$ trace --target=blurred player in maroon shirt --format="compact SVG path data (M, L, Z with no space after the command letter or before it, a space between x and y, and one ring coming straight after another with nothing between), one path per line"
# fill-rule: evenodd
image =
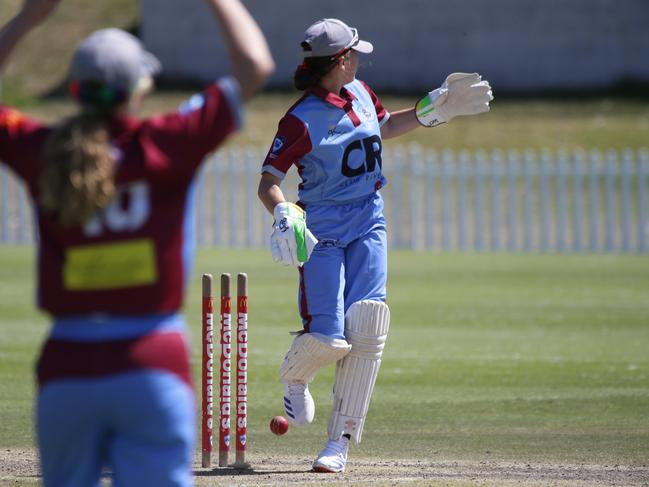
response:
M38 306L53 317L53 326L38 363L37 432L45 486L98 486L102 467L111 468L116 484L141 486L190 485L195 432L195 411L184 322L179 313L193 253L191 210L193 181L204 158L240 127L242 103L259 90L275 66L260 29L239 0L206 0L222 29L234 74L220 79L189 100L178 112L142 120L133 117L161 64L135 37L115 28L95 32L78 46L70 67L70 91L82 107L79 114L50 127L42 124L9 107L0 105L0 159L24 180L34 201L38 223ZM0 71L17 43L54 10L59 0L25 0L19 13L0 30Z

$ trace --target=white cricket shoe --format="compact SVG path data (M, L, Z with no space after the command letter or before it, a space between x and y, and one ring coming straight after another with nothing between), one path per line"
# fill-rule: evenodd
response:
M312 395L310 393L307 384L299 383L284 383L284 406L286 414L290 422L296 425L300 426L308 424L313 421L315 413L315 406Z
M339 473L344 471L346 465L349 439L343 435L339 440L328 440L324 449L320 452L313 465L313 470L317 472L332 473Z

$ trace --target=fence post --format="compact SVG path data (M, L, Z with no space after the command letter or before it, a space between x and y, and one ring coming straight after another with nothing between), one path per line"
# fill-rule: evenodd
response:
M600 162L602 158L599 150L593 150L590 152L589 171L589 208L590 212L589 223L589 247L590 251L595 252L599 249L599 172Z
M245 173L245 189L246 223L247 227L246 244L246 248L253 248L256 242L255 236L256 231L259 226L255 224L255 210L261 203L256 194L255 187L255 180L256 168L259 163L257 151L253 146L247 146L245 153L245 163L244 167Z
M410 245L413 250L421 250L419 237L420 223L419 212L421 205L421 197L419 189L420 185L420 178L423 173L421 160L422 156L421 147L417 144L410 145L410 172L409 170L410 178L409 184L410 190Z
M541 250L545 252L549 251L550 231L550 191L549 184L550 162L550 153L545 149L541 154L541 176L540 180L541 192L541 246Z
M638 197L638 226L637 224L638 237L637 250L640 252L646 252L646 233L649 226L647 220L647 203L645 182L647 177L647 168L649 161L649 152L645 149L641 149L639 156L637 177Z
M631 149L627 149L623 152L622 161L622 181L621 179L622 190L622 248L624 252L629 252L631 249L631 214L632 210L631 197L631 173L634 161L634 154Z
M486 172L486 155L484 151L478 150L475 155L475 191L475 225L474 246L477 251L482 251L484 247L484 180Z
M442 166L442 241L442 249L447 251L450 250L451 244L451 193L451 174L453 159L454 159L453 154L450 150L445 150L443 155Z
M239 184L239 175L241 167L241 161L242 159L240 147L233 147L229 150L228 173L228 187L230 201L229 205L230 221L229 227L230 237L230 247L237 248L239 244L239 239L240 215L238 200L238 193L237 188Z
M435 215L435 206L434 202L435 192L435 183L437 160L437 153L432 150L428 150L426 154L426 177L427 181L426 188L426 217L427 239L427 248L433 250L434 246L435 231L434 230L436 222Z
M462 150L459 156L458 196L458 249L461 251L466 251L466 246L467 196L467 175L469 156L466 150Z
M516 251L517 235L517 209L516 186L516 182L518 174L518 166L519 156L516 151L509 151L508 155L507 178L507 217L508 221L507 240L507 247L508 251Z
M573 250L578 252L582 250L582 236L583 226L582 222L583 218L582 199L582 186L583 182L582 178L583 152L579 149L574 151L573 156L573 226L573 244L572 246Z
M225 213L225 206L223 202L224 195L223 190L223 179L225 171L225 165L227 161L224 151L220 151L211 157L210 162L212 167L213 195L213 240L213 244L219 247L224 245L224 225L223 216Z
M556 230L556 247L558 251L563 252L566 248L566 177L567 157L565 151L561 150L558 154L557 173L556 183L557 201Z
M616 173L617 153L613 150L609 150L607 154L607 162L605 179L606 189L606 228L605 243L607 251L613 251L615 247L615 240L614 236L616 204L615 203L615 179Z
M500 151L496 150L492 152L491 196L491 250L500 250L500 182L502 162L502 155Z
M534 219L533 208L533 188L534 168L535 154L530 151L526 151L524 157L524 226L523 247L525 251L531 251L533 247L533 223Z

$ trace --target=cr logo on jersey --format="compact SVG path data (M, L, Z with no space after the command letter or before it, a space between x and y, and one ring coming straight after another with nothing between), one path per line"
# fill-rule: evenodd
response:
M377 163L382 169L382 160L381 156L382 150L381 138L377 135L373 135L364 139L351 142L345 149L343 156L341 171L344 176L349 177L355 177L363 174L367 172L370 173L374 171ZM364 151L365 155L365 159L364 163L352 168L349 161L351 153L356 150Z

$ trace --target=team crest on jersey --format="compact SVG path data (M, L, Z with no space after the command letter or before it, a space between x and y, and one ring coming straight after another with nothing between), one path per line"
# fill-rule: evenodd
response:
M272 145L271 152L273 154L277 155L283 149L285 140L282 136L277 136L274 140Z

